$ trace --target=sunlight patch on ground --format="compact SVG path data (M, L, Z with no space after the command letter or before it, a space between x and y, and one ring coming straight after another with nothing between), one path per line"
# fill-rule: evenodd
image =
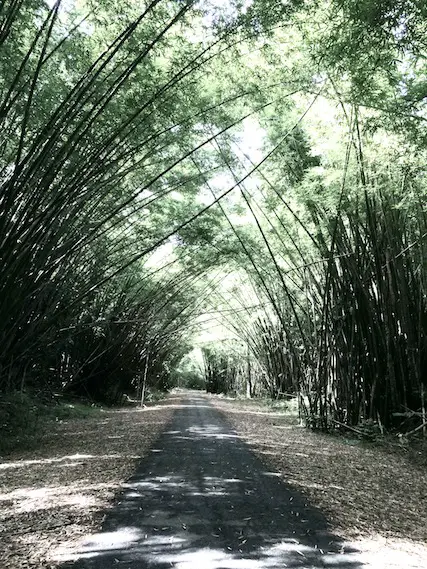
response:
M283 412L272 411L266 410L268 411L258 410L253 410L249 407L245 407L245 410L237 409L227 408L227 414L234 415L244 415L265 416L271 418L283 419L284 417ZM222 398L218 400L221 401L221 399L227 403L233 403L236 399L228 398ZM282 428L294 428L300 425L290 425L289 426L285 426ZM295 416L292 418L297 419L297 417Z
M195 426L185 429L185 431L166 431L165 434L173 436L180 440L190 440L194 438L202 437L220 439L237 439L239 438L237 434L232 434L224 432L218 426L209 424L204 426L198 427ZM186 432L189 436L184 435Z
M208 424L200 427L191 427L185 430L188 432L195 435L197 437L212 437L220 439L226 439L239 438L237 434L224 433L223 430L216 425L212 424Z
M119 550L124 550L137 543L140 539L144 539L144 535L140 529L132 527L124 527L117 531L98 533L93 535L77 543L78 551L71 546L67 545L60 546L55 553L52 559L59 562L64 561L71 561L71 560L96 557L105 551L109 552Z
M380 536L376 536L371 538L362 538L349 544L360 551L360 560L364 569L425 569L427 566L427 544L416 543L409 541L392 538L384 538ZM419 521L424 524L424 519Z
M427 546L413 544L409 542L376 538L344 543L338 552L326 551L300 543L295 539L286 539L271 546L260 547L246 555L239 551L209 548L197 548L192 545L192 534L186 539L180 536L148 536L143 530L133 527L123 527L116 531L95 534L71 546L58 548L52 557L53 561L62 562L108 555L117 555L116 561L118 564L129 559L158 564L168 564L176 569L192 569L196 568L211 569L271 569L297 566L303 568L322 566L326 568L357 567L368 569L425 569L427 560Z
M55 458L37 459L31 460L25 460L14 462L7 462L0 464L0 470L4 470L12 468L18 468L30 466L35 465L41 465L54 463L58 462L62 462L68 460L83 460L97 458L95 459L100 459L101 457L93 455L81 454L76 454ZM110 456L106 456L103 458L111 458L116 455L111 455Z
M0 506L3 502L3 507L13 504L13 510L15 514L34 511L67 506L71 506L81 508L86 508L100 505L95 493L101 489L106 489L111 490L111 484L90 484L86 485L74 484L76 485L32 488L20 488L10 492L0 493Z
M236 559L230 554L222 550L218 550L206 548L192 551L185 551L174 553L157 555L147 559L158 562L167 563L176 569L193 569L197 568L210 569L259 569L266 567L264 563L256 559Z
M178 490L182 493L189 494L192 496L207 496L211 497L228 495L233 489L237 489L237 485L244 481L235 478L203 477L203 485L199 487L177 476L160 476L140 481L130 482L123 484L122 487L126 489L125 498L143 498L145 492L158 492L169 491L174 492ZM273 473L264 473L267 475L277 475Z
M359 567L359 553L349 545L343 546L340 552L328 552L301 543L297 540L290 538L269 546L262 546L246 554L239 550L204 547L200 548L192 545L194 536L190 533L187 539L180 536L160 535L148 536L143 530L132 527L124 527L112 532L95 534L78 542L75 546L58 548L51 559L60 562L99 557L107 563L112 556L117 564L130 561L145 564L166 564L177 569L193 569L197 568L210 569L281 569L288 566L306 568L316 566L320 563L322 567Z
M190 408L198 409L203 408L210 409L210 405L186 404L162 404L161 408L164 409L185 409L187 408L192 409ZM157 411L158 407L154 406L150 406L139 410L139 412L148 413L146 412Z
M280 478L281 477L281 473L279 472L272 472L266 471L262 473L265 476L274 477L276 477Z

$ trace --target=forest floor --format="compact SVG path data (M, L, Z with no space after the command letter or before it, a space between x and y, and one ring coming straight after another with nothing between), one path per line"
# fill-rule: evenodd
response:
M33 449L11 452L0 461L0 567L9 569L46 568L52 566L47 561L53 549L62 543L67 543L99 527L120 486L133 472L140 459L148 453L151 446L170 419L179 400L180 395L172 395L157 404L151 404L144 409L130 408L111 410L102 410L87 417L67 419L52 423Z
M329 521L330 530L352 544L363 552L372 567L400 568L427 567L427 444L422 442L408 446L399 443L399 438L387 439L374 443L364 442L352 437L336 436L313 432L298 426L298 419L295 414L283 412L283 406L275 409L255 400L241 400L214 397L210 400L220 409L236 431L269 468L279 473L286 484L298 490L309 499L311 505L320 509Z
M185 394L171 421L148 456L142 460L133 475L124 485L100 530L67 547L58 550L53 554L61 564L58 569L280 569L287 567L303 569L362 569L357 552L328 530L327 521L321 511L312 507L299 491L289 486L274 473L251 451L205 394L192 391Z
M332 436L311 432L298 426L296 416L258 402L223 398L199 394L202 399L214 405L270 471L278 474L290 491L303 496L312 507L320 511L328 521L330 532L363 553L367 567L376 569L427 568L427 504L426 500L427 476L426 445L408 447L400 444L398 440L379 443L365 443L350 437ZM182 394L176 392L160 403L141 409L101 410L90 417L53 422L35 449L13 452L0 461L0 566L8 569L57 567L51 552L99 529L119 490L134 471L141 458L150 456L154 442L170 423L173 414L182 407ZM207 436L203 428L200 435Z

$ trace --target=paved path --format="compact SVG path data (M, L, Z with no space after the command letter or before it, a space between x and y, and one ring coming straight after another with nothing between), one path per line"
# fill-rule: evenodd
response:
M326 521L321 512L315 510L294 490L289 488L275 473L269 472L228 425L221 414L202 396L191 396L185 399L175 413L173 420L134 475L126 484L115 506L109 514L100 533L88 538L75 561L65 563L62 568L83 569L260 569L286 568L315 569L326 567L345 569L360 569L356 552L347 551L336 537L328 532Z

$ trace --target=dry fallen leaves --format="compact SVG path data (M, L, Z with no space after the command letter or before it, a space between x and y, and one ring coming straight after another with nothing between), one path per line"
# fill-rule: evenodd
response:
M280 473L286 483L305 495L312 505L320 509L330 521L331 531L347 540L357 540L356 546L366 555L367 569L383 567L384 551L389 551L386 568L427 567L427 536L426 469L422 460L413 461L414 455L398 447L366 445L354 440L329 436L300 428L284 414L268 411L257 402L220 399L210 398L270 469ZM143 410L129 409L105 411L99 416L56 423L37 450L16 453L0 463L0 558L3 566L12 569L56 566L48 560L61 544L69 544L99 528L108 507L123 481L131 475L139 459L147 453L179 403L179 398L175 396L162 403ZM405 562L416 557L422 561L409 565Z
M403 542L414 551L421 546L423 563L419 567L427 566L427 499L427 472L425 460L426 445L420 445L418 449L407 450L397 444L371 444L352 439L313 432L298 426L294 418L270 410L255 401L243 401L212 397L211 401L221 410L240 436L246 440L254 451L270 469L279 473L287 485L291 486L307 497L311 505L321 510L329 520L332 532L347 540L367 541L375 537L373 548L378 547L378 540L387 540L387 549L400 549Z
M18 569L55 566L49 563L49 556L60 544L71 542L99 527L107 509L120 486L133 472L136 464L149 450L155 440L169 421L179 398L171 395L167 400L143 409L129 408L103 411L100 415L54 423L37 448L30 451L13 453L0 463L0 552L1 566L10 569Z

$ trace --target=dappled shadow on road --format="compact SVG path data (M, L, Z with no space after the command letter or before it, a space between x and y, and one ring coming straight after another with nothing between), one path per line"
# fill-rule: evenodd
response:
M347 547L328 531L327 522L322 514L309 506L300 494L284 484L276 473L266 471L262 464L224 422L220 414L201 400L194 398L176 412L174 420L135 474L125 485L114 507L107 516L102 531L85 539L77 547L59 550L55 556L63 569L102 569L125 568L230 569L317 568L332 567L346 569L360 569L357 552Z

